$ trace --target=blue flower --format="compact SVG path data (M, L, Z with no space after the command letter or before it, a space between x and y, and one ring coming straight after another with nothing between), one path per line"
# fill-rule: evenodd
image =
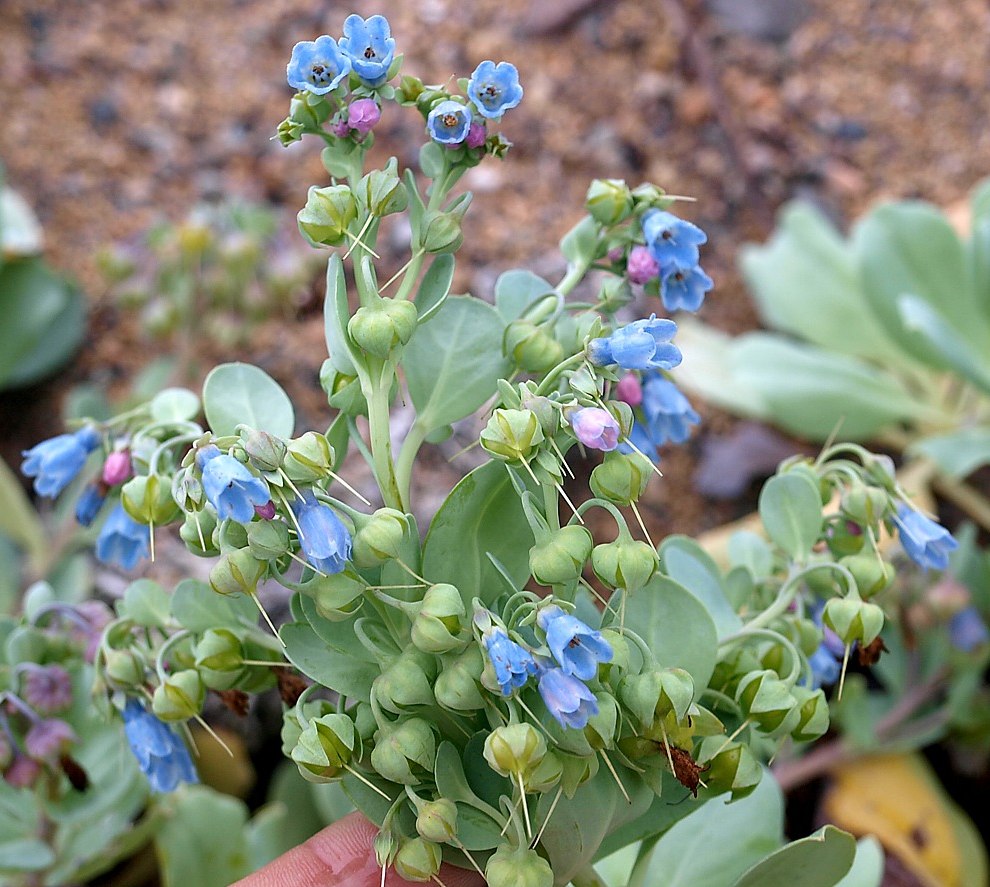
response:
M642 407L651 439L656 446L660 446L667 442L682 443L691 435L690 426L700 423L700 417L674 383L668 380L658 373L652 373L644 381Z
M105 564L117 564L127 570L132 570L140 560L149 556L149 528L135 521L127 514L122 505L118 503L108 516L101 529L96 542L96 557Z
M971 653L978 648L990 642L990 631L975 607L969 606L954 615L949 624L950 641L954 647L966 653Z
M78 523L83 526L88 527L93 523L105 500L106 495L103 488L96 484L91 484L86 486L76 503L75 510L75 516Z
M684 268L674 265L661 277L660 290L660 297L667 311L683 310L693 312L699 309L707 292L715 285L712 280L698 265L688 268Z
M809 663L812 673L811 689L817 689L824 685L832 685L839 679L841 668L841 653L838 657L823 640L816 650L809 658Z
M455 101L449 100L440 103L429 113L427 121L427 132L433 140L441 144L459 144L465 140L470 129L471 121L471 113L467 107Z
M703 230L669 212L658 210L651 210L645 214L642 220L642 228L647 247L664 274L672 265L685 270L697 265L699 258L699 246L707 242L707 236Z
M198 777L186 745L174 730L161 721L136 700L129 699L122 713L125 735L140 768L147 778L153 791L164 793L174 791L180 782L197 783Z
M908 556L922 568L943 570L948 567L950 552L958 547L958 543L944 527L902 502L893 520L898 529L901 543Z
M305 41L297 43L293 48L291 58L287 66L287 77L289 85L300 90L305 90L318 95L324 95L336 88L351 70L351 60L338 46L335 40L324 34L315 41Z
M592 339L587 345L587 355L590 362L600 366L616 364L627 370L672 369L681 363L682 357L680 350L671 341L677 330L677 324L667 319L657 319L655 314L649 318L635 321L619 329L606 338Z
M53 498L59 495L81 470L89 453L100 445L100 436L94 428L87 426L72 434L63 434L41 442L22 454L25 458L20 469L24 475L35 478L34 489L39 495Z
M547 645L564 673L588 681L597 674L598 664L612 661L613 652L610 646L600 633L573 616L565 613L559 606L551 605L540 610L537 621L546 634Z
M247 467L232 456L221 453L214 445L201 450L197 457L197 461L201 468L203 489L206 497L221 519L231 518L240 523L249 523L255 515L254 507L267 505L271 498L269 490L264 481L253 474Z
M625 442L620 443L617 449L621 453L628 455L637 451L651 460L654 464L658 464L660 460L656 445L651 437L649 432L645 426L637 420L634 420L632 428Z
M530 675L536 673L536 663L529 651L510 639L503 628L494 627L485 632L483 640L489 658L492 664L501 693L506 696L511 695L513 689L524 685Z
M380 15L374 15L366 20L359 15L353 14L348 16L344 23L343 35L338 47L350 60L352 68L364 84L370 87L377 87L385 82L394 57L395 41L391 36L389 23L386 18Z
M564 672L562 668L548 668L541 671L538 687L539 692L550 714L565 728L581 729L585 727L589 719L599 713L596 697L581 680Z
M300 531L299 538L300 546L310 564L319 571L328 574L335 574L343 571L351 553L352 541L350 533L331 507L317 501L312 493L307 490L302 499L295 502L296 515Z
M516 107L523 97L523 90L519 82L518 72L515 66L508 62L500 62L496 65L493 61L487 60L480 63L471 76L467 88L467 94L481 115L490 119L500 118L506 110Z

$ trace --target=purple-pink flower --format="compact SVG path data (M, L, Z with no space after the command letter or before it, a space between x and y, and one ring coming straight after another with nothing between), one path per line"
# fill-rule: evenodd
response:
M104 463L102 471L102 479L105 484L112 486L122 484L132 476L132 465L129 450L115 450L108 455Z
M77 736L70 726L64 721L55 719L37 721L28 731L24 740L24 749L33 760L54 764L67 750L70 745L77 741Z
M72 702L72 683L70 674L62 667L58 665L39 666L33 663L26 663L23 680L22 698L37 712L42 715L50 715L68 708Z
M486 127L483 122L476 121L471 123L468 132L465 143L468 148L477 148L484 145L487 137Z
M379 121L381 117L381 111L377 103L371 97L354 100L348 107L347 123L349 128L361 134L367 134Z
M584 446L608 452L617 448L620 429L618 423L612 415L604 409L590 407L580 409L572 413L569 418L576 437Z
M637 245L633 247L629 254L627 262L627 276L630 282L636 284L645 284L650 280L659 276L659 265L646 246Z
M624 376L617 384L614 393L615 399L624 402L632 407L637 407L642 403L643 397L642 387L638 376L630 373Z

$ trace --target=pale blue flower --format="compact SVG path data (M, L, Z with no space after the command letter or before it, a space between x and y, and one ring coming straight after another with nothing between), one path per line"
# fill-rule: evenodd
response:
M900 542L908 556L922 568L929 569L945 570L949 563L949 553L958 547L958 543L944 527L902 502L893 520L899 531Z
M133 520L119 502L108 516L103 525L98 536L95 549L97 558L105 564L116 564L127 570L132 570L140 560L148 557L150 553L149 540L149 528Z
M216 511L221 520L230 518L240 523L249 523L255 515L255 506L264 506L272 499L266 483L260 478L255 476L247 467L232 456L220 452L218 448L211 445L197 454L197 461L201 468L203 489L207 499Z
M699 246L707 242L707 236L703 230L669 212L655 209L644 214L641 224L646 246L664 274L672 265L681 268L691 268L697 264L699 259Z
M526 649L510 639L504 628L494 627L484 633L483 640L489 658L492 664L501 693L505 696L511 695L513 689L523 686L531 675L536 673L536 664L531 653Z
M519 82L518 72L515 66L508 62L500 62L496 65L493 61L487 60L480 63L471 76L466 91L479 113L486 118L493 119L501 117L506 110L516 107L523 97L523 90Z
M465 140L469 132L471 123L471 113L467 107L455 101L449 100L440 103L429 113L427 121L427 130L431 138L438 143L452 145L459 144Z
M365 20L360 15L352 14L344 21L343 36L339 44L340 50L348 56L353 70L366 86L375 87L382 85L386 80L394 57L395 41L391 36L389 23L383 15L374 15Z
M585 727L589 719L599 713L596 697L580 679L566 673L560 668L546 668L541 671L538 686L539 692L550 714L565 728L581 729Z
M81 525L87 527L91 525L100 511L105 500L105 494L98 484L89 484L85 488L76 502L75 515L77 522Z
M651 460L654 464L658 464L660 460L656 445L653 441L647 428L639 420L634 420L633 425L626 442L620 443L617 449L621 453L628 455L637 451Z
M94 428L87 426L71 434L62 434L39 443L21 454L26 458L20 467L23 474L34 479L34 489L39 495L53 498L59 495L78 474L83 467L89 454L99 446L101 438Z
M338 46L335 40L326 34L313 41L298 42L294 47L287 68L287 77L289 85L299 90L303 90L319 95L324 95L332 91L347 77L351 69L351 60Z
M343 571L351 554L352 540L349 532L332 508L316 500L312 493L307 491L302 500L296 500L294 506L300 532L299 537L300 546L310 564L322 573L335 574Z
M949 624L950 641L954 647L969 654L990 642L990 631L976 608L969 606L953 616Z
M700 308L706 293L713 288L715 282L696 264L688 269L674 265L662 275L660 285L660 297L667 311L683 310L693 312Z
M651 440L658 447L667 442L682 443L690 436L691 426L700 423L700 416L691 406L687 399L674 383L668 380L658 373L652 373L644 381L642 407Z
M552 605L540 609L537 621L545 633L548 648L565 673L583 680L589 680L597 674L598 664L610 662L614 652L598 630L594 630L577 618L564 612L560 607Z
M672 369L682 362L681 352L671 341L677 330L677 324L667 319L659 319L652 315L648 318L635 321L619 329L606 338L591 339L586 350L589 362L600 366L617 365L627 370Z
M198 778L186 745L176 733L136 700L129 699L122 713L126 738L141 770L146 776L153 791L164 793L174 791L181 782L196 783Z

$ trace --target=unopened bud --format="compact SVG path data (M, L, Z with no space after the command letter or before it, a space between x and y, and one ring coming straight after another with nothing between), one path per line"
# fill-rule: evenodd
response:
M457 809L454 802L446 798L440 798L433 801L420 802L417 806L416 828L419 835L427 840L438 844L443 843L452 843L457 836Z
M543 326L526 319L518 319L511 322L506 329L503 340L503 350L516 366L527 372L544 373L560 363L563 357L563 345Z
M418 649L428 653L443 653L463 648L471 638L463 632L465 612L463 600L457 588L451 584L441 583L432 586L428 589L413 622L411 630L411 641Z
M480 437L481 446L491 454L506 461L527 461L544 439L543 433L537 416L529 410L496 409Z
M826 603L823 613L823 622L837 634L844 644L850 645L856 640L865 646L879 636L884 624L883 610L877 605L852 598L833 598Z
M633 198L629 188L624 181L616 179L594 179L590 185L586 198L586 208L590 215L599 223L606 226L616 225L626 219L631 214L633 207Z
M195 669L185 669L168 676L155 690L152 699L152 710L159 719L165 721L187 720L200 714L205 697L205 687L199 674Z
M348 323L347 330L352 340L364 351L383 360L387 358L398 348L408 343L416 329L418 316L415 304L411 301L388 299L380 299L372 304L359 307Z
M258 584L267 572L267 563L254 557L247 548L233 550L223 554L211 570L209 579L211 587L215 592L222 594L232 594L241 593L252 595L256 593Z
M379 731L370 758L373 768L387 780L405 785L418 785L425 776L433 774L436 757L436 742L434 734L428 722L420 718L411 718Z
M581 525L570 525L552 533L545 540L534 545L529 552L530 569L535 579L542 585L567 584L576 580L580 577L592 551L593 539L589 531Z
M554 877L549 862L532 849L522 847L513 849L507 844L502 844L489 859L485 868L485 879L489 887L553 887Z
M298 226L302 234L313 244L337 246L344 241L347 228L357 215L357 203L349 186L341 184L322 188L310 187L306 205L297 215Z
M613 588L624 589L626 593L633 593L646 585L655 573L660 560L655 549L647 543L622 536L614 541L595 546L592 551L592 565L595 573L602 582Z
M653 468L647 457L638 453L623 454L616 450L606 454L604 459L592 472L589 483L595 496L625 507L638 500L645 490L653 472ZM628 408L628 403L622 405Z
M400 557L402 544L410 526L408 517L398 510L386 507L376 510L368 519L356 519L356 528L352 540L352 561L358 568L368 568L378 566L388 560Z
M290 756L297 765L302 776L310 782L321 783L330 781L337 777L351 758L355 745L355 731L353 722L346 714L330 713L314 719L302 730Z
M439 845L418 836L401 844L393 860L393 867L399 876L410 881L423 882L432 880L439 871L442 860L442 851Z
M242 445L250 463L262 471L276 471L281 465L286 453L286 445L282 440L264 431L250 430L242 434Z
M485 740L483 756L493 770L503 776L508 777L524 776L538 765L547 752L546 742L542 734L529 723L517 723L496 727Z

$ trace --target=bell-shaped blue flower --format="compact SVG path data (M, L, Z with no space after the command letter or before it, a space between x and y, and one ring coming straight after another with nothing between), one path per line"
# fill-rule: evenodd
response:
M466 92L480 114L489 119L499 119L506 110L516 107L522 99L523 93L516 67L508 62L500 62L496 65L493 61L487 60L480 63L471 76Z
M669 268L673 266L686 269L694 267L699 261L699 246L707 242L707 236L703 230L669 212L660 210L652 210L644 214L641 225L646 245L651 255L660 267L661 275L665 274Z
M319 95L325 95L337 87L350 72L352 63L350 57L341 51L334 39L326 34L313 41L298 42L294 47L287 68L287 79L290 86Z
M345 20L343 27L343 36L339 43L339 48L350 60L352 69L366 86L373 87L380 86L385 82L394 57L395 41L391 36L389 23L383 15L373 15L366 20L356 14L351 14Z
M536 664L530 651L510 639L504 629L494 626L485 632L483 640L488 656L492 664L501 693L505 696L511 695L513 689L523 686L531 675L536 673Z
M958 543L944 527L904 503L900 503L893 521L899 531L900 541L905 551L914 562L923 568L943 570L948 567L949 553L958 547Z
M39 495L53 498L59 495L78 474L84 465L87 457L100 443L100 436L94 428L87 426L71 434L63 434L41 442L22 454L25 458L21 468L23 474L34 479L34 489Z
M571 675L582 680L589 680L597 674L598 664L610 662L613 656L611 647L598 631L594 630L577 618L564 612L559 606L551 605L539 610L537 621L545 633L547 646L565 674Z
M139 561L150 556L150 545L149 528L135 521L127 513L119 502L110 513L104 523L97 538L95 547L97 559L106 564L116 564L127 570L132 570Z
M471 123L471 112L466 106L452 100L448 100L439 103L429 114L427 120L427 131L431 138L438 143L452 145L459 144L465 140L469 132Z
M349 531L329 506L319 502L310 491L303 493L303 499L295 501L294 508L299 527L299 544L306 558L315 569L327 574L335 574L343 571L351 554L352 540Z
M966 653L971 653L990 642L990 631L975 606L969 606L952 616L949 625L949 631L950 641L955 648Z
M591 363L602 366L617 364L626 370L672 369L682 362L681 352L671 341L677 330L677 324L667 319L659 319L653 314L649 319L637 320L617 330L608 337L590 340L585 353Z
M812 672L811 689L817 689L821 687L834 684L840 678L842 654L836 655L824 641L809 658L809 664Z
M197 462L201 467L203 489L207 499L216 511L220 519L230 518L240 523L248 523L253 519L255 506L265 506L271 498L267 484L234 457L220 452L218 448L211 445L197 454Z
M538 688L543 701L551 715L565 728L581 729L585 727L591 717L597 715L599 710L596 698L589 688L579 679L566 673L562 668L545 668L540 673Z
M700 423L700 416L691 406L687 399L674 383L668 380L658 373L652 373L645 379L642 386L643 396L642 406L650 436L656 446L660 446L667 442L682 443L690 436L691 426Z
M186 745L173 729L161 721L136 700L129 699L122 713L125 735L140 768L147 778L153 791L164 793L174 791L181 782L197 783L198 777Z
M621 442L617 448L619 452L628 455L637 451L648 458L655 464L659 464L660 460L656 445L651 437L649 432L645 426L637 420L634 420L633 425L625 441Z
M83 526L88 527L92 524L101 509L106 497L105 488L101 488L98 484L91 484L86 486L76 502L75 511L75 516L78 523Z
M660 297L667 311L683 310L693 312L700 308L706 294L714 285L712 280L697 264L687 269L674 265L662 275L660 286Z

